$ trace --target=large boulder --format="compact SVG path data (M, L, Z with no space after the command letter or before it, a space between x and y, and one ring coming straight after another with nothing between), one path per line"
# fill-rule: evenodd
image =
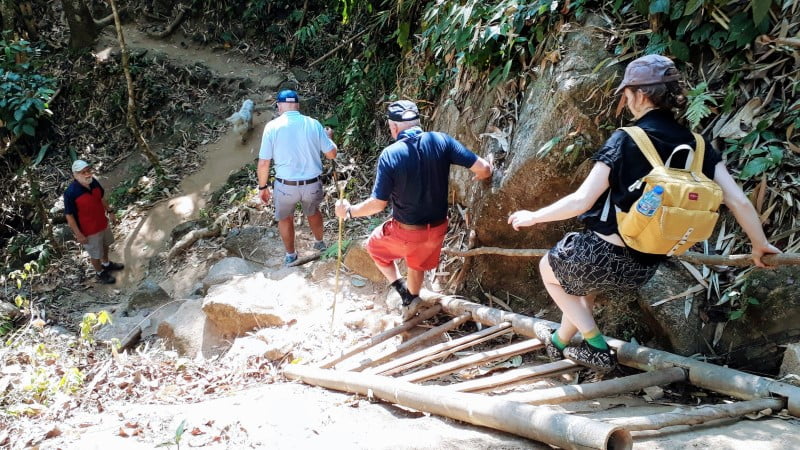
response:
M646 323L650 326L657 345L677 354L687 356L706 350L702 332L703 324L698 313L698 305L701 301L694 296L690 296L689 316L686 315L687 303L686 297L672 298L688 290L698 282L679 264L671 261L661 265L656 273L648 283L639 290L638 303L647 318Z
M221 260L212 266L209 270L207 275L202 281L204 288L206 291L212 286L224 283L238 276L245 276L259 271L261 269L257 265L241 258L235 257L229 257Z
M468 206L471 228L477 232L476 245L515 248L549 248L575 223L567 222L539 225L516 232L507 223L508 214L519 209L537 209L555 201L576 189L591 167L588 157L608 135L598 127L592 114L602 102L608 102L617 68L605 68L601 62L611 56L606 50L606 41L596 35L596 26L601 19L589 17L585 26L568 25L572 29L562 37L560 61L539 71L528 85L508 84L491 89L482 89L463 79L461 92L446 93L434 114L434 129L446 131L480 154L494 159L496 170L491 183L475 183L469 171L458 168L451 171L451 197ZM469 279L479 279L485 291L507 291L526 298L542 301L547 297L538 274L538 259L524 259L501 256L482 256L475 258ZM511 103L517 89L523 91L515 123L508 125L505 114L499 113L497 106Z
M178 310L172 315L160 323L158 327L158 335L166 341L167 345L173 348L182 355L191 358L199 356L209 358L220 354L226 350L229 345L221 332L212 321L208 320L202 309L202 299L190 299L183 302Z
M343 263L348 269L357 274L367 278L376 283L384 282L385 278L379 270L365 248L366 240L358 240L351 243L344 258Z
M203 302L203 310L210 320L214 322L223 334L230 337L239 336L254 329L281 326L293 320L304 317L318 309L321 303L318 295L299 272L295 271L278 280L268 279L262 272L245 277L238 278L221 285L214 286L210 289Z
M137 287L131 295L128 304L127 310L132 311L147 308L157 307L166 303L171 299L165 290L157 283L151 279L144 279Z

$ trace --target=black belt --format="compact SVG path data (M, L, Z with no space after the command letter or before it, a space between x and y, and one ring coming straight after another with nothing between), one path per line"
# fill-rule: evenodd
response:
M288 180L284 180L279 178L275 178L275 180L285 185L294 186L301 186L311 184L316 182L320 180L319 176L316 177L311 179L305 180L296 181Z

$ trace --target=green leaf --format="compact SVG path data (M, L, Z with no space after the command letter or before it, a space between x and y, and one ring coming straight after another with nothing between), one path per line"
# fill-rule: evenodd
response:
M41 147L35 160L33 163L34 166L37 166L43 159L45 155L51 144L49 143L47 144L46 144Z
M736 320L740 318L744 315L744 310L736 310L730 312L729 317L730 320Z
M690 58L690 51L688 46L681 41L676 40L672 40L669 45L671 54L682 61L688 61Z
M752 7L753 19L754 24L758 26L760 24L768 17L769 10L772 4L772 0L751 0L750 2Z
M668 13L670 8L670 0L654 0L650 2L649 13L651 14L664 13Z
M559 143L562 139L561 137L554 137L537 150L536 156L540 158L544 158L552 149L555 145Z
M747 163L741 172L739 178L745 180L752 178L768 170L775 166L773 162L770 158L766 157L757 157L747 162Z
M760 305L760 303L758 299L753 297L749 297L748 299L748 303L752 305Z

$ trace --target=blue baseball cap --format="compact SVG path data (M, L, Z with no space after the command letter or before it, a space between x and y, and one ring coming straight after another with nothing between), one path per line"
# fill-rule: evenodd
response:
M277 103L299 103L299 96L295 91L291 90L283 90L278 93L276 100Z

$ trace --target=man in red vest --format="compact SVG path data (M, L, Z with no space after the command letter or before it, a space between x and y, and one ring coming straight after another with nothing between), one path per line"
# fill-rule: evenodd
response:
M92 167L86 162L82 160L76 160L72 165L73 181L64 193L65 213L67 222L73 232L76 239L88 253L98 281L103 284L112 284L116 282L115 277L109 272L124 269L123 264L108 261L108 249L114 239L109 227L109 218L113 224L116 220L114 213L104 198L104 189L93 176Z

